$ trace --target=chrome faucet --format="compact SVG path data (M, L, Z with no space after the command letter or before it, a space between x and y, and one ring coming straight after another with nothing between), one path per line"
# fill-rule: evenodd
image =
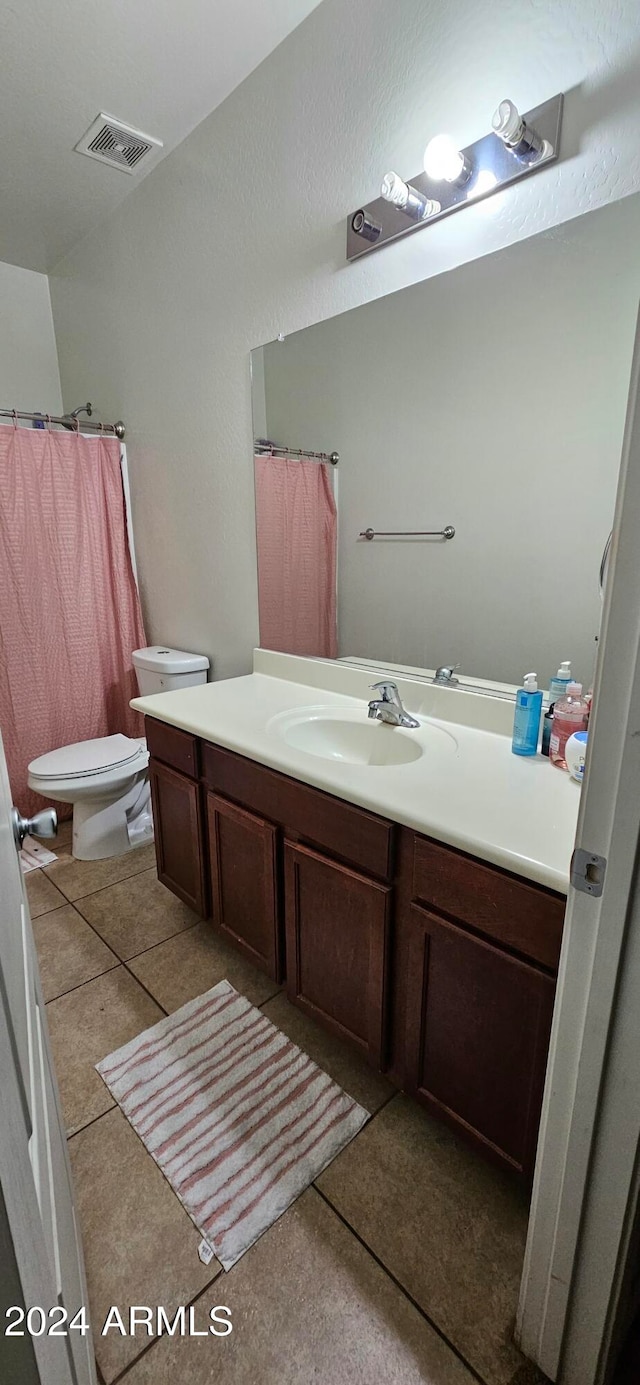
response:
M437 685L442 686L453 687L458 686L459 682L458 678L454 676L454 670L461 666L457 664L454 666L441 666L437 668L432 682Z
M369 702L368 709L368 717L395 726L402 726L406 728L418 728L420 725L419 721L404 710L396 683L389 681L381 681L371 685L371 690L379 691L380 697Z

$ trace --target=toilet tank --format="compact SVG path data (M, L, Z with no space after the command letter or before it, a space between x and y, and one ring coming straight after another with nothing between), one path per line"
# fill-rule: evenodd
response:
M206 683L210 664L207 656L194 654L159 645L140 649L133 652L132 658L137 678L140 695L146 695L185 688L196 685Z

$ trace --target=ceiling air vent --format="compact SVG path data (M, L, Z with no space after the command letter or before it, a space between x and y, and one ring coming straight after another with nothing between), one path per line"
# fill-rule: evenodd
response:
M100 113L89 129L75 147L76 151L117 168L131 175L149 164L163 147L162 141L145 134L104 113Z

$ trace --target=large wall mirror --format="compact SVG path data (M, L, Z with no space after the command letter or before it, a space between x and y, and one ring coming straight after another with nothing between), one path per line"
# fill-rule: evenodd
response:
M545 687L564 658L585 684L591 683L601 611L598 569L613 517L640 287L640 196L635 196L258 349L252 356L256 466L261 644L291 652L424 668L459 664L462 674L496 683L518 683L533 668ZM455 538L405 536L410 531L440 531L451 524ZM303 452L339 453L339 464L297 455Z

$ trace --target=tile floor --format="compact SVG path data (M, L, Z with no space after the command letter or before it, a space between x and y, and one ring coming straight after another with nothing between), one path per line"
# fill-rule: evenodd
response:
M71 859L65 823L56 864L26 877L42 973L54 1057L66 1120L86 1262L99 1372L104 1385L172 1385L177 1378L189 1385L343 1385L472 1385L536 1385L544 1378L521 1357L511 1339L526 1229L527 1207L520 1191L370 1069L361 1059L290 1006L283 992L239 956L157 882L151 847L105 863L81 863ZM215 1259L206 1268L197 1257L199 1237L186 1213L94 1070L96 1061L225 976L371 1112L374 1118L323 1174L226 1276ZM231 1337L101 1337L96 1330L113 1304L127 1313L130 1305L162 1305L169 1315L180 1305L193 1305L196 1327L203 1328L210 1308L221 1303L233 1310Z

